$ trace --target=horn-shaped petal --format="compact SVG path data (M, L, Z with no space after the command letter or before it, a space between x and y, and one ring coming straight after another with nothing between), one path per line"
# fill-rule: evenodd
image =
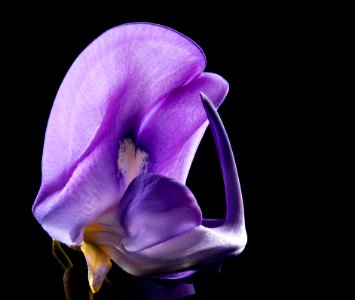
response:
M222 122L216 109L206 95L201 92L201 98L209 121L216 146L222 171L224 182L227 206L226 204L227 211L224 226L233 227L234 230L241 231L245 231L244 214L244 209L240 185L235 161L230 142Z

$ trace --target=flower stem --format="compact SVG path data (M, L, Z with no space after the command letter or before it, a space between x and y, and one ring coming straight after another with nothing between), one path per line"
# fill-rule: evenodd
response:
M61 246L59 241L53 240L52 243L52 253L53 255L57 260L63 268L65 270L66 270L73 266L73 265L67 254L65 252Z

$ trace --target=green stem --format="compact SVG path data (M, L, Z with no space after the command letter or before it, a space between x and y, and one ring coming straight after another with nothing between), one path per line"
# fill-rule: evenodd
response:
M67 254L65 252L61 246L59 241L53 240L52 243L52 253L53 255L58 261L63 268L65 270L66 270L73 266L73 265Z

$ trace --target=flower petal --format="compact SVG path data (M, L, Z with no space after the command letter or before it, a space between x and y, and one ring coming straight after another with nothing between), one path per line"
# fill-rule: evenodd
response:
M61 189L66 183L79 163L88 155L103 136L109 133L116 143L126 135L133 135L146 111L173 90L189 83L202 72L205 66L205 58L201 49L189 39L173 30L159 25L144 23L132 23L116 27L104 33L89 45L77 58L66 75L58 91L50 116L46 133L43 157L42 171L43 187L51 192Z
M141 126L137 139L137 144L149 154L150 172L162 174L183 183L185 183L191 164L199 144L207 126L207 118L200 99L200 91L207 93L216 107L220 105L224 99L228 91L228 83L221 77L215 74L209 73L204 73L193 81L169 94L164 101L160 102L154 108L145 118Z
M205 66L205 57L200 48L191 40L171 29L159 25L144 23L133 23L116 27L106 32L89 45L78 57L66 75L56 97L47 126L42 163L42 185L33 207L34 215L52 237L66 244L80 243L82 239L82 229L112 204L119 202L121 190L117 178L117 157L120 143L125 137L134 140L144 116L172 91L190 83L202 72ZM104 155L102 149L109 153Z
M112 260L124 270L129 273L136 276L160 276L164 278L170 278L165 275L184 271L185 270L195 270L222 259L229 256L239 254L244 249L246 241L244 235L232 234L224 228L207 228L201 225L181 235L175 237L157 245L138 252L131 252L114 245L107 246L105 250Z
M221 166L225 189L226 201L226 205L227 211L224 226L231 228L234 232L239 232L246 235L245 231L244 210L243 202L239 178L233 153L229 139L223 124L216 109L209 99L205 94L201 93L201 99L210 123L212 132L215 142Z
M85 226L91 223L121 198L123 189L118 183L116 169L116 161L112 152L108 144L103 142L100 146L96 147L89 157L80 163L63 189L50 195L46 195L46 190L42 189L38 197L46 198L46 201L36 202L33 208L33 213L37 219L52 238L68 245L79 245L83 240L83 231Z
M123 241L124 248L130 251L136 252L153 246L199 226L202 220L201 211L191 191L185 186L169 178L155 174L145 174L137 177L128 187L122 199L118 208L118 219L122 226L126 231L125 237Z

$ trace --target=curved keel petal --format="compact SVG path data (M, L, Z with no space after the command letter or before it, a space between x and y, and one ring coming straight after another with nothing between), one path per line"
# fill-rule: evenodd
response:
M239 254L244 248L246 240L244 236L233 235L222 227L212 229L200 226L172 239L166 241L153 247L137 252L130 252L123 248L112 245L105 248L106 253L110 256L110 258L124 270L129 273L136 276L156 276L169 274L186 270L192 270L200 268L229 256Z
M224 226L231 227L236 231L245 232L244 209L240 185L236 166L230 142L222 122L216 109L206 95L201 92L201 98L208 118L210 123L218 154L221 166L224 181L226 198L227 210Z

